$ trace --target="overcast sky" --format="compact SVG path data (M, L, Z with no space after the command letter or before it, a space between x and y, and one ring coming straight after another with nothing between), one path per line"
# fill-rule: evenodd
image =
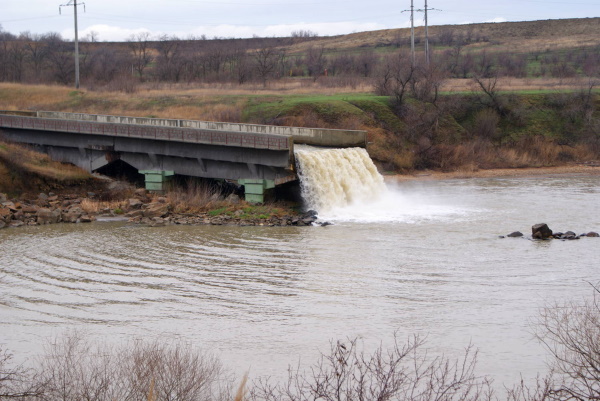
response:
M409 0L210 0L77 0L78 4L85 3L85 12L82 6L78 7L80 37L84 37L94 31L99 41L113 41L124 40L131 35L140 32L148 32L154 36L166 34L184 38L205 35L209 38L218 37L289 36L292 31L309 30L322 36L410 26L409 13L401 11L411 8ZM439 9L429 11L429 24L434 25L594 17L600 16L600 0L552 1L526 0L428 0L427 8ZM73 7L61 7L61 15L58 8L62 4L72 4L74 0L0 0L0 24L3 30L16 34L27 31L34 33L58 32L66 39L73 39ZM415 24L423 25L423 12L415 14ZM415 0L414 9L424 9L424 0Z

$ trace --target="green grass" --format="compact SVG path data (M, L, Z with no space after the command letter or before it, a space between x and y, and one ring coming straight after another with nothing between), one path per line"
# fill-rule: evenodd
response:
M227 213L228 209L227 207L222 207L220 208L208 211L208 215L214 217Z
M336 123L341 117L348 116L355 116L360 117L364 114L361 109L355 106L354 102L366 100L372 100L380 102L388 100L387 98L366 94L337 94L335 95L297 95L275 96L270 95L249 97L242 113L242 119L245 121L271 121L281 116L291 116L300 114L311 111L317 114L320 118L329 123Z

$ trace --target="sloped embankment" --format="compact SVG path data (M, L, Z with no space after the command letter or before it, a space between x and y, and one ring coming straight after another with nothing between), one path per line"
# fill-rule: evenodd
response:
M85 171L75 166L57 162L50 159L47 155L36 152L22 146L11 143L0 141L0 192L3 192L16 195L29 192L37 192L58 191L70 187L79 187L84 188L95 185L96 181L92 176Z

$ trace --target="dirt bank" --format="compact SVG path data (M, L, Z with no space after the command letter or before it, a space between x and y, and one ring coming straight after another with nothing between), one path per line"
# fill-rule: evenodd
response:
M418 171L411 174L385 175L384 178L386 182L399 182L417 180L439 180L454 179L477 178L514 177L528 177L543 176L566 175L589 175L600 176L600 161L599 163L579 164L550 167L511 169L491 169L472 171L455 171L449 172L427 171Z

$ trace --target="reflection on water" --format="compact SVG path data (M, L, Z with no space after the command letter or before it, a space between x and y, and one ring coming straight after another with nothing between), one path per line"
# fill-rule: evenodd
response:
M404 183L390 190L389 197L370 207L334 211L331 216L336 225L325 227L237 227L209 226L148 228L113 222L0 230L0 343L23 357L39 353L45 339L73 328L85 330L91 336L116 341L132 336L154 337L179 336L218 353L238 373L249 369L253 377L263 374L285 377L287 364L315 362L319 350L326 350L331 339L360 336L373 345L390 341L395 330L401 337L416 333L426 334L431 351L455 355L471 342L480 349L480 374L490 374L499 382L515 383L521 371L528 378L545 369L543 349L532 340L530 323L545 302L591 295L588 282L596 282L599 240L535 242L525 239L498 239L498 235L517 230L527 233L532 223L547 222L553 230L600 231L600 180L596 177L567 178L489 179Z

